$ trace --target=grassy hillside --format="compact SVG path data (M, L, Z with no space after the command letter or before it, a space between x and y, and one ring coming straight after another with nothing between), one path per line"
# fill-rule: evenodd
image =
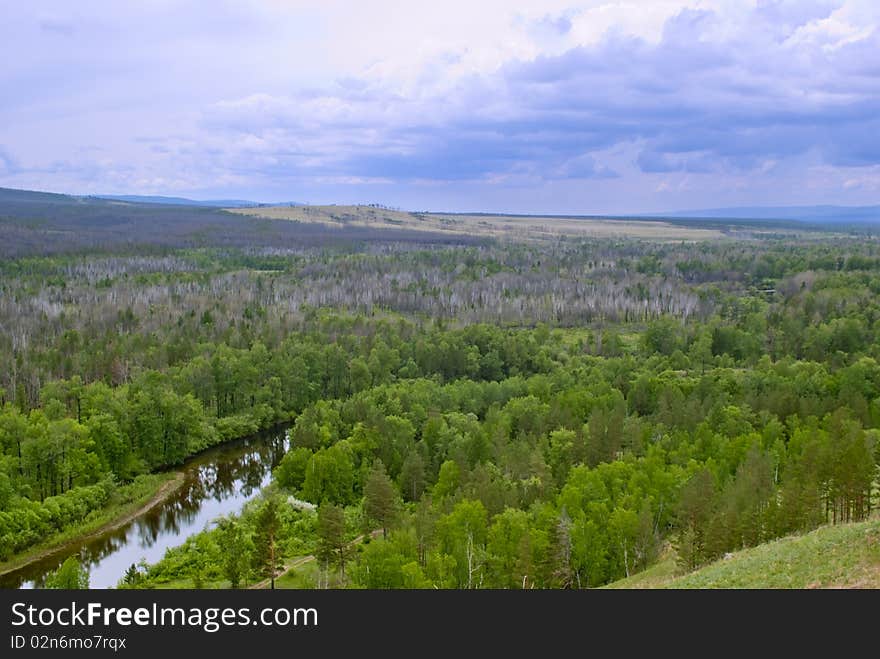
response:
M492 238L504 236L525 239L557 239L561 236L592 238L634 238L670 241L691 240L709 240L721 238L724 234L717 228L704 228L696 226L676 225L660 220L641 220L616 218L471 214L417 213L367 206L261 206L253 208L233 208L229 211L243 215L298 222L305 225L316 224L339 228L401 229Z
M880 520L875 519L864 523L823 527L807 534L791 536L734 554L687 575L677 575L674 555L670 552L658 563L641 573L609 585L610 588L880 588Z

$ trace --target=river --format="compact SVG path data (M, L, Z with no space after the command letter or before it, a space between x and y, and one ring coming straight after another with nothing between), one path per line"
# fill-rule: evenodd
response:
M287 433L283 428L263 432L247 438L232 441L205 451L184 464L179 470L184 474L184 483L162 502L123 526L95 537L69 543L41 559L0 576L0 588L32 588L41 586L48 574L56 569L68 556L77 555L90 572L90 588L114 588L130 565L145 559L149 564L160 560L168 548L180 545L190 536L209 526L218 516L236 512L263 487L269 483L272 468L281 460L288 446Z

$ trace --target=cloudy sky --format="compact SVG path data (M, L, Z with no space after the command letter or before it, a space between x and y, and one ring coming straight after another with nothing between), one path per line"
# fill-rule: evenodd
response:
M321 203L378 202L410 209L578 213L629 213L739 205L880 204L880 3L875 0L594 0L446 0L442 2L230 0L69 1L0 0L0 186L78 193L129 193Z

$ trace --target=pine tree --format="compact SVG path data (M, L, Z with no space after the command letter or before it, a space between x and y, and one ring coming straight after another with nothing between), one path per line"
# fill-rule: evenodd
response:
M692 570L701 565L708 559L707 536L715 507L715 486L714 477L708 469L701 469L682 488L678 509L677 525L678 533L676 548L680 562L685 569Z
M376 522L382 526L383 537L387 537L387 529L394 521L397 512L396 499L393 483L387 475L384 465L380 460L376 460L364 486L364 507L367 518Z
M324 566L335 564L339 566L344 578L345 572L345 564L347 556L347 545L345 541L345 521L343 509L333 504L325 502L318 507L318 532L319 542L316 554L320 563Z
M424 567L427 563L427 553L433 542L436 528L437 514L433 507L431 500L429 496L425 496L417 504L413 521L417 542L417 548L419 564Z
M143 574L139 571L137 566L135 563L131 563L129 567L126 571L119 585L120 588L137 588L143 579Z
M280 523L278 516L278 503L276 497L270 497L264 504L257 515L254 539L254 551L252 557L252 565L257 573L270 579L270 588L275 589L275 578L283 568L283 560L278 542Z

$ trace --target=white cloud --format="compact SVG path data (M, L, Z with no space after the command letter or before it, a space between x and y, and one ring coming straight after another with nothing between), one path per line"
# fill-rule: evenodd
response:
M421 198L442 208L456 203L567 204L566 211L673 202L700 205L732 190L751 195L837 194L864 201L878 190L869 171L880 159L877 118L880 114L880 14L874 0L659 0L655 1L453 0L444 3L248 0L166 0L139 4L82 0L59 14L57 1L36 0L10 6L0 27L0 184L104 192L208 191L239 196L348 198L362 187L394 204ZM807 170L817 164L827 168L828 187Z

